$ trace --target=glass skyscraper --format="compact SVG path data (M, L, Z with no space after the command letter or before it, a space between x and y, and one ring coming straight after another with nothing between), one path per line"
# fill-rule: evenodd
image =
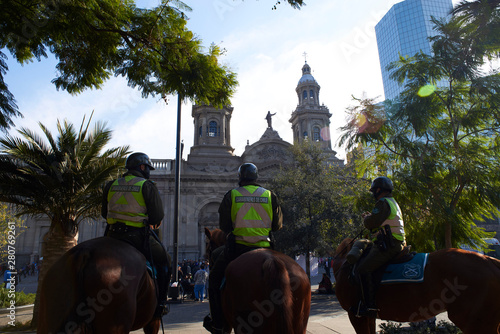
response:
M431 16L440 18L449 16L453 6L451 0L405 0L405 1L395 4L378 23L375 27L376 36L383 81L385 98L390 99L397 97L404 87L399 85L397 82L389 78L389 72L385 69L390 63L397 60L400 54L404 56L413 56L421 50L425 53L431 54L431 44L427 38L436 35L431 21Z

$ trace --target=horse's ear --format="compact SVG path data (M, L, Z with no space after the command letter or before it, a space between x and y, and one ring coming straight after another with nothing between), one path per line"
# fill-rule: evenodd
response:
M205 234L210 241L211 238L211 231L206 227L203 229L205 230Z

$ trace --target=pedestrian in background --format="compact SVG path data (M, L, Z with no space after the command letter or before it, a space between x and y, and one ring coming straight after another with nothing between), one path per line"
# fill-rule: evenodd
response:
M195 301L198 301L203 302L204 294L205 290L205 286L207 279L208 275L206 271L204 270L206 265L202 264L201 263L200 269L195 273L194 278L194 285Z
M4 282L4 286L6 289L10 289L11 271L8 269L6 269L4 273L4 278L3 276Z

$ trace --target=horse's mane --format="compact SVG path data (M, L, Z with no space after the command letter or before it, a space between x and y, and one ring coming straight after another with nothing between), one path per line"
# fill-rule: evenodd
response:
M226 234L220 229L216 229L212 231L211 232L211 236L210 241L212 241L214 245L219 246L221 246L225 244L226 242Z
M335 255L335 257L340 258L345 258L348 252L351 250L352 246L354 240L351 238L345 238L339 245L336 250Z
M226 242L226 234L220 229L215 229L211 231L207 228L205 226L205 234L208 240L208 242L206 246L206 255L211 261L212 252L217 248L225 244Z

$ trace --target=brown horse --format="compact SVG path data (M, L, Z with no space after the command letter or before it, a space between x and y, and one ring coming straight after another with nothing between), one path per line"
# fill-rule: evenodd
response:
M276 251L268 249L258 249L246 253L238 257L229 264L225 272L225 285L222 292L222 305L228 326L224 331L229 333L233 328L236 333L264 333L305 334L309 317L311 298L311 287L307 276L303 269L290 257ZM212 250L226 240L221 231L217 229L211 232L205 228L206 235L210 241L209 245Z
M49 270L43 282L40 299L39 323L37 333L41 334L52 333L105 333L121 334L142 328L146 334L157 334L160 326L160 318L153 318L157 302L154 283L146 269L146 260L142 254L132 246L122 241L107 237L101 237L84 242L74 247L64 254Z
M429 253L426 267L424 271L424 281L419 283L404 283L381 285L377 293L377 303L380 319L401 322L408 322L421 321L432 317L437 314L447 311L449 319L466 334L500 334L500 261L490 257L471 252L455 249L447 249ZM336 294L341 305L348 313L352 325L358 334L375 334L375 318L357 317L350 310L352 306L357 304L360 298L359 289L349 279L353 267L347 263L345 257L352 245L351 239L346 239L338 246L333 266L336 282Z

